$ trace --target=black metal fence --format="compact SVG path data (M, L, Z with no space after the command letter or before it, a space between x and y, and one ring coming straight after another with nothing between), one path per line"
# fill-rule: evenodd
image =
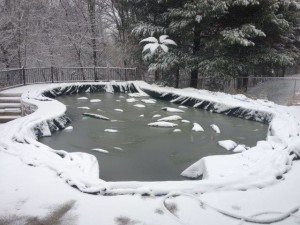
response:
M12 69L0 71L0 90L5 88L10 87L29 84L44 83L74 82L81 81L123 81L136 80L137 78L136 68L129 68L107 67L67 67L63 68L49 67L43 68L26 68Z
M63 68L49 67L45 68L29 68L13 69L0 71L0 90L11 87L29 84L44 83L74 82L95 81L128 81L142 79L150 83L156 83L160 85L183 88L191 87L191 81L186 74L181 74L179 81L173 76L168 77L160 81L155 81L155 77L150 74L142 78L137 75L136 68L99 67L67 67ZM300 101L300 74L288 77L243 77L237 78L221 76L199 77L194 83L194 87L211 91L219 91L232 94L242 93L252 98L257 98L270 100L282 105L298 104Z

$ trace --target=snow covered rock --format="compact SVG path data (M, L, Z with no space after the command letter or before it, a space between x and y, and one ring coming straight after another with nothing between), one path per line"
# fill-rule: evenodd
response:
M83 113L84 116L88 116L93 118L105 120L111 120L109 118L99 114L89 113Z
M222 147L229 151L232 150L237 147L237 143L231 140L224 140L222 141L218 141L218 144Z
M163 107L162 110L164 110L168 112L177 113L184 113L184 111L176 108L167 107Z
M214 124L212 124L210 125L213 130L218 134L220 134L220 130L218 126Z
M115 111L120 112L124 112L124 110L122 109L114 109Z
M172 115L174 116L163 117L165 118L158 119L158 121L171 121L182 120L182 117L181 117L177 115Z
M162 121L161 122L157 122L149 123L148 126L158 127L162 127L169 128L178 126L179 125L174 123Z
M193 123L193 126L192 131L199 132L203 132L204 130L201 125L197 123Z
M145 108L146 106L142 104L135 104L134 106L138 108Z
M112 129L105 129L104 131L108 133L116 133L120 131L113 129Z

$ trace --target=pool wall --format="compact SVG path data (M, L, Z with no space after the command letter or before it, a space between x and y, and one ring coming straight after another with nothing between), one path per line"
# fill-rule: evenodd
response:
M176 89L151 85L141 81L132 82L103 82L59 84L45 85L28 86L28 90L22 96L22 102L29 115L8 123L1 126L0 150L8 152L18 157L27 164L31 166L43 166L52 170L69 184L86 193L95 193L107 195L116 194L130 194L134 193L159 195L168 193L172 191L203 192L219 189L228 190L245 190L251 188L262 188L280 181L291 168L293 159L297 158L295 153L300 149L296 147L299 142L300 125L298 115L300 107L290 107L280 106L268 101L249 99L241 95L227 95L223 93L215 93L202 90L189 89ZM204 157L201 162L192 166L191 171L203 171L206 179L197 181L136 182L106 182L98 178L99 170L97 160L92 155L83 153L68 153L62 150L54 150L36 141L37 137L41 135L51 135L51 131L64 128L69 121L65 116L66 106L56 100L49 98L64 94L70 94L82 92L98 92L96 91L117 92L135 92L145 95L145 91L153 97L160 98L174 102L200 108L210 111L262 122L270 122L267 140L263 140L246 152L227 156ZM56 128L50 125L54 124Z

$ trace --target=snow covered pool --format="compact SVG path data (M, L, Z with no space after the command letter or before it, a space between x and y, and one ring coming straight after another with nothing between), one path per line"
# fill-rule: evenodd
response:
M55 98L67 106L67 114L71 119L73 129L66 129L59 132L53 133L51 137L43 137L39 141L55 149L62 149L72 152L85 152L95 155L99 161L101 178L108 181L127 181L131 180L144 181L151 181L180 180L187 179L179 175L182 171L201 158L210 155L232 154L232 152L225 149L218 145L218 141L230 139L239 144L243 144L250 147L255 145L258 140L265 139L269 127L265 124L208 112L190 107L186 108L166 101L158 100L153 101L148 98L133 98L125 94L115 93L85 93L74 95L66 95ZM170 121L178 125L173 128L149 127L148 124L172 115L179 116L184 120ZM82 115L84 113L101 114L111 120L98 119ZM204 132L192 131L194 121L203 126ZM162 107L170 107L180 109L183 113L166 112ZM210 126L215 123L220 129L221 133L217 134Z

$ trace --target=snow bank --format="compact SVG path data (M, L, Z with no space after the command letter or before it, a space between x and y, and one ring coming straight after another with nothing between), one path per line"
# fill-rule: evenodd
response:
M141 81L133 82L101 82L35 85L22 87L23 93L22 97L23 109L26 116L0 126L1 133L0 138L0 150L20 158L21 161L29 165L46 167L56 172L58 176L70 185L76 187L83 192L105 194L130 194L134 193L154 195L166 194L172 191L193 192L203 192L215 190L244 190L252 188L262 188L280 181L293 166L293 160L299 156L300 116L300 108L280 106L267 101L248 99L241 95L235 96L220 93L216 93L189 88L185 89L176 89L151 85ZM174 103L206 110L213 112L266 123L270 123L266 140L257 144L246 151L232 155L212 156L205 157L197 161L181 174L195 178L202 175L204 180L157 182L106 182L98 178L99 174L99 167L96 158L90 154L78 153L68 153L62 150L54 150L36 141L36 138L64 128L70 121L65 115L66 107L54 99L48 98L64 94L73 94L86 91L95 92L138 92L142 91L152 97L167 100Z

